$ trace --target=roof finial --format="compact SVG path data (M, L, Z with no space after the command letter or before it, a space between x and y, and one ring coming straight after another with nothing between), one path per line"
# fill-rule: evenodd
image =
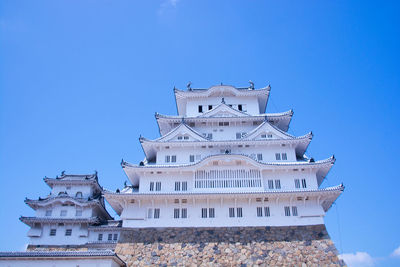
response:
M220 85L222 86L223 84L221 81Z
M122 157L121 164L122 165L125 163Z
M189 81L187 84L187 90L192 91L191 84L193 84Z
M254 90L255 89L254 85L254 81L253 83L250 79L249 81L250 85L249 89Z
M225 104L224 96L221 101L221 103Z
M269 84L267 87L268 91L269 90L271 89L271 85Z
M127 181L124 181L124 188L128 187L127 186Z
M185 122L184 117L181 118L181 123L184 124Z
M65 170L61 172L61 176L64 176L65 174Z
M96 169L95 171L95 176L99 175L98 174L98 171Z

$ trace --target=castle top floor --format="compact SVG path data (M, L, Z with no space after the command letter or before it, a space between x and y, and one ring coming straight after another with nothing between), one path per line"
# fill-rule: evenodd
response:
M228 85L221 85L213 86L207 89L192 89L189 83L186 91L180 90L175 88L174 90L178 114L185 117L197 117L219 105L223 101L228 105L237 110L252 115L258 115L265 112L270 90L270 86L255 90L252 82L249 88L238 88Z

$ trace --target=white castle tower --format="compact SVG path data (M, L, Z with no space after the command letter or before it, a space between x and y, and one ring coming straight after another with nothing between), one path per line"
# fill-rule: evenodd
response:
M306 156L305 152L312 138L312 133L297 137L287 133L293 111L271 114L265 113L271 86L255 90L252 82L250 88L237 88L225 85L214 86L208 89L192 89L189 83L187 91L174 89L178 116L156 115L161 137L151 141L141 136L140 140L146 159L136 165L122 161L122 166L132 185L116 192L105 191L105 197L123 221L123 227L137 228L158 227L221 227L244 226L299 226L324 224L324 215L344 189L343 185L321 189L321 184L335 161L334 157L318 161Z
M102 243L111 243L115 244L118 239L118 222L114 221L107 211L104 204L104 199L102 195L103 190L98 181L97 173L85 175L74 175L62 173L60 177L52 178L44 178L45 183L51 188L51 192L49 196L37 200L27 199L24 202L37 212L34 217L21 217L20 220L32 228L28 231L29 243L29 248L52 246L62 246L60 247L81 245L88 246L97 246Z

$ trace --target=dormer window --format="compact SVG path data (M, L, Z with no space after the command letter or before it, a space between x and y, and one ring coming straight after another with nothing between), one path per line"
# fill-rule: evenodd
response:
M82 192L77 192L75 196L77 198L82 198L83 196Z

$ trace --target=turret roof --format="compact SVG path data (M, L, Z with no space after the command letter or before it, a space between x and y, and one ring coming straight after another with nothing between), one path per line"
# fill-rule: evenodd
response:
M67 174L66 175L64 171L60 174L62 175L55 178L50 178L46 177L43 179L47 185L52 189L54 185L59 184L69 184L73 185L82 184L90 184L94 186L99 190L101 191L102 189L103 188L99 185L98 180L97 171L93 174Z

